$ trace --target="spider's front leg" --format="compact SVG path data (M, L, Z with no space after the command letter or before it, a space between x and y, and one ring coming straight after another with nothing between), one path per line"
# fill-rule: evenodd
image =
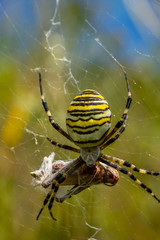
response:
M84 163L84 161L80 158L82 157L79 157L73 161L72 160L72 164L68 164L61 169L56 175L54 179L52 179L52 184L51 189L44 200L43 205L38 214L36 219L38 220L45 206L48 204L48 209L51 216L53 220L57 220L53 217L53 215L51 211L54 200L56 197L57 191L58 193L59 185L60 185L64 182L69 175L70 175ZM49 201L49 205L48 203Z
M50 191L47 195L43 203L43 205L38 214L36 220L38 220L45 206L48 202L49 200L48 208L51 216L53 220L56 220L56 218L54 218L52 213L51 210L54 200L54 199L59 188L59 185L57 181L55 179L53 183Z

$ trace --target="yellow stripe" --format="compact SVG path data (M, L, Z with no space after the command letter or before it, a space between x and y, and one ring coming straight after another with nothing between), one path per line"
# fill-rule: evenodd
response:
M130 168L133 169L136 167L135 165L131 164Z
M106 117L108 118L104 118L99 120L95 120L91 119L88 121L84 121L78 120L77 122L73 122L70 120L66 120L66 122L69 126L73 127L80 126L85 127L90 126L96 124L100 125L111 120L110 117Z
M136 179L135 182L139 185L141 185L141 181L138 179Z
M88 97L97 97L103 99L105 99L100 95L93 95L92 93L90 94L77 95L74 99L76 99L80 97L82 98L85 97L83 98Z
M83 110L87 111L86 110L96 109L94 110L98 109L103 110L109 107L108 106L107 104L102 104L104 105L96 105L86 106L88 105L82 106L69 106L68 112L69 111L79 110L79 111ZM94 112L93 113L94 115Z
M147 171L143 169L139 169L139 173L144 174L146 174Z
M51 113L48 109L47 114L47 116L50 117L51 115Z
M44 96L42 95L41 94L41 99L44 100Z

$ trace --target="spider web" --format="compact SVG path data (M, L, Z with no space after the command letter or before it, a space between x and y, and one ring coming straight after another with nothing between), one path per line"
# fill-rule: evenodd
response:
M109 103L112 113L112 127L120 118L126 105L127 93L123 72L126 71L130 84L133 100L129 114L127 128L119 140L104 151L106 154L124 159L142 168L160 171L159 149L160 133L159 120L160 94L159 71L160 27L160 5L159 1L102 1L72 1L52 0L42 1L9 1L1 0L0 5L0 63L1 128L0 145L1 158L0 181L1 202L0 239L95 239L159 239L160 235L159 224L159 217L160 209L158 203L149 195L128 178L120 173L120 179L116 186L110 188L103 185L94 186L73 197L62 204L56 202L53 206L53 211L58 221L54 223L50 218L46 208L37 223L35 219L46 195L47 191L41 188L37 190L31 184L30 172L40 167L44 157L50 155L54 150L56 159L68 160L76 158L77 154L54 147L46 140L47 136L60 143L73 145L51 127L41 104L38 82L38 72L41 71L42 75L44 93L50 109L56 122L65 129L65 118L67 109L73 97L82 90L89 88L95 89L103 95ZM135 174L139 179L152 189L155 194L160 197L159 186L160 178ZM65 192L68 188L63 186L60 191Z

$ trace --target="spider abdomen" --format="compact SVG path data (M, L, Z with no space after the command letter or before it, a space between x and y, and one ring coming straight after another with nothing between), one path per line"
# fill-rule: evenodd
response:
M81 148L85 148L99 146L103 141L110 127L111 123L111 112L108 105L107 101L97 92L93 90L89 89L87 89L82 92L82 93L75 97L71 103L67 112L66 122L68 133L71 137L75 143L77 145Z

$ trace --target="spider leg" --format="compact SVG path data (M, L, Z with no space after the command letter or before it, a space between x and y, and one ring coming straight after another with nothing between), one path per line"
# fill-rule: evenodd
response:
M52 184L52 189L53 187L54 191L49 202L48 207L49 212L51 217L53 220L58 220L55 218L54 217L51 210L52 208L53 203L59 188L59 183L58 185L54 185L54 187Z
M130 162L114 157L109 156L102 153L101 154L102 158L103 158L117 164L122 165L126 167L131 168L132 170L142 174L154 175L156 176L160 175L160 172L155 171L151 171L143 169L138 168L133 164L130 163Z
M131 179L146 191L159 202L160 202L160 199L158 198L157 197L152 191L150 188L149 188L138 179L130 172L124 168L115 164L115 163L110 162L110 159L107 160L102 158L101 156L98 160L101 162L106 164L116 169L124 174L128 175Z
M46 111L47 115L52 126L60 133L64 136L71 141L73 141L71 137L56 123L55 122L53 118L49 109L48 108L47 102L45 101L43 93L42 84L41 73L39 73L39 81L40 91L42 103L43 106L45 111Z
M66 145L65 145L58 143L57 142L52 140L48 137L47 136L47 140L51 142L51 144L52 144L59 147L64 149L73 151L74 152L80 153L80 150L76 148Z
M50 201L48 207L50 214L53 220L55 220L57 219L53 217L51 210L53 204L54 198L53 196L56 196L57 190L58 192L59 185L57 180L55 179L52 184L51 189L44 200L43 205L38 214L36 220L38 220L44 208L47 204L50 199Z
M51 189L44 200L43 205L38 214L36 220L38 220L45 206L48 202L52 194L53 190L52 187Z
M79 158L75 159L71 165L67 165L61 170L63 171L58 172L58 173L52 183L51 189L44 200L43 205L38 214L36 219L38 220L44 208L47 204L49 201L48 207L50 214L53 219L53 220L57 220L53 217L51 210L54 200L56 196L57 190L58 192L59 186L60 184L65 181L65 179L83 164L85 162L80 158L82 157L77 157Z
M111 138L106 142L104 142L106 143L99 148L102 150L108 146L109 145L116 141L124 131L125 130L128 118L128 116L126 116L126 118L122 126L117 134L112 138Z
M115 126L107 136L105 137L104 142L101 147L101 149L104 149L108 144L105 142L109 139L117 132L117 130L121 128L121 125L122 127L124 123L126 124L125 122L127 118L128 112L129 109L132 101L130 89L129 84L129 82L125 71L124 74L127 86L128 94L127 102L126 105L125 109L121 118L117 123ZM121 131L120 135L123 132L125 128L123 130L119 130ZM114 140L115 141L117 138Z

